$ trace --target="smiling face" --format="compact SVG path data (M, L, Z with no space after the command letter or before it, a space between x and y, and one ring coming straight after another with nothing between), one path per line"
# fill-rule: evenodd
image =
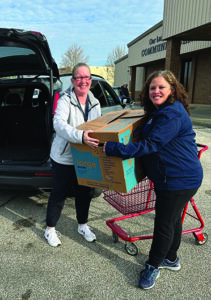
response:
M71 81L74 87L76 95L79 96L85 96L87 95L91 85L92 79L91 81L90 75L91 77L90 73L89 68L85 67L86 66L81 66L75 71L74 75L75 76L71 78Z
M165 102L167 102L166 101L171 93L172 93L170 84L161 76L157 77L155 77L151 82L149 86L149 97L152 102L155 106L157 108Z

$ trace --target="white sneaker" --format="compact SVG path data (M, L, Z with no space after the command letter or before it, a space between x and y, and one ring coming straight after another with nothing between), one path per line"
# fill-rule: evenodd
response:
M56 228L52 228L50 229L46 228L45 234L44 235L47 241L50 246L55 247L61 245L61 242L57 235L57 233L55 229Z
M84 236L84 237L88 242L92 242L96 240L96 237L94 233L92 232L87 224L83 224L85 225L78 225L78 233Z

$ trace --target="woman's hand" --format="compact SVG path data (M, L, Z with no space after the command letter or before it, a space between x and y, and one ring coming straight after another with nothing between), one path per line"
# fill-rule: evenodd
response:
M92 148L97 148L99 144L99 140L94 138L91 138L89 135L89 133L94 132L93 130L85 130L83 136L83 140L84 144L85 144Z
M103 152L106 154L105 150L106 144L106 143L105 141L103 148Z

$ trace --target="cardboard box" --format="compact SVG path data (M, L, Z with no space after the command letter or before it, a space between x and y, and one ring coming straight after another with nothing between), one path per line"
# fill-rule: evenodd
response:
M126 193L130 191L135 185L145 177L141 162L141 157L123 160L117 157L112 157L106 156L103 152L103 146L93 149L86 145L71 143L72 153L76 172L78 181L79 184L92 187ZM143 128L146 122L146 118L142 110L125 110L127 111L110 112L95 120L85 123L78 127L78 129L85 130L91 129L95 131L90 135L100 140L101 145L102 144L107 141L111 141L120 142L126 144L139 141L141 138Z

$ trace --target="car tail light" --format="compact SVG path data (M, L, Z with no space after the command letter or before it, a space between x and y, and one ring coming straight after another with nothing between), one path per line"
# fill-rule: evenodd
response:
M54 174L50 173L36 173L33 175L38 176L52 176Z
M57 103L59 98L59 92L57 92L54 94L53 109L52 114L55 115L55 112L57 107Z
M36 31L31 31L36 34L42 35L40 32Z

